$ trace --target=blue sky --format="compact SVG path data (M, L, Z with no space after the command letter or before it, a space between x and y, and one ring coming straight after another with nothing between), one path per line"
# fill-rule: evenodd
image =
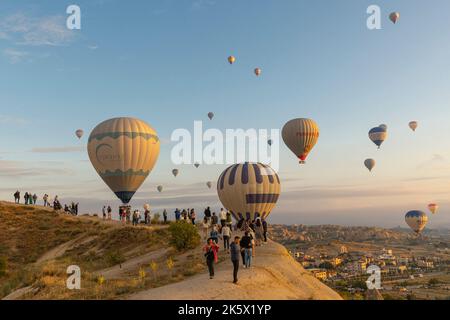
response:
M230 128L281 128L290 118L307 117L314 118L321 128L321 137L306 166L299 167L293 155L282 144L280 174L283 184L283 193L271 217L273 222L314 224L325 223L391 226L402 225L405 211L425 208L429 202L438 202L442 208L440 214L431 218L430 227L450 226L450 128L447 124L449 117L450 22L448 18L450 3L445 0L435 0L432 5L424 1L347 0L343 1L265 1L170 0L134 1L101 0L91 1L19 1L5 0L0 4L0 197L6 200L16 188L39 193L58 194L68 201L74 199L83 203L85 211L97 211L106 201L116 206L117 202L89 164L84 140L74 139L74 131L81 127L88 133L98 123L114 116L136 116L150 123L165 142L176 128L192 129L194 119L207 121L206 112L213 111L217 117L204 125L224 130ZM200 167L181 166L182 173L176 180L171 176L170 143L164 143L156 167L136 197L134 205L150 202L156 208L219 206L215 190L205 190L204 182L217 179L225 166ZM382 123L388 124L390 136L379 152L368 139L367 130ZM72 31L65 29L66 7L74 2L82 8L82 29ZM372 4L380 5L382 12L382 30L369 31L366 26L366 8ZM374 174L369 174L362 164L369 156L378 160ZM398 11L402 14L398 25L391 24L386 17L393 11ZM407 127L409 120L418 120L420 127L414 135ZM231 53L237 57L236 65L229 66L226 59ZM252 74L254 67L262 67L263 74L259 79ZM160 195L154 190L157 184L164 184L166 192Z

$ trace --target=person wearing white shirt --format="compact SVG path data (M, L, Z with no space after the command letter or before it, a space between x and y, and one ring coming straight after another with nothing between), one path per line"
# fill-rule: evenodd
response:
M222 228L223 227L226 225L227 215L226 211L222 208L221 209L219 216Z

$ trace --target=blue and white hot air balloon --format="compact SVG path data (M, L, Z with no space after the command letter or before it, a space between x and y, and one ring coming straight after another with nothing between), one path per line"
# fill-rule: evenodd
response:
M386 139L387 137L387 129L386 129L383 127L373 127L369 132L369 136L370 140L378 146L379 149L381 145Z
M428 221L428 217L427 216L424 212L417 210L412 210L414 211L409 211L405 216L405 220L408 225L412 230L418 234L422 232L422 231L425 227Z

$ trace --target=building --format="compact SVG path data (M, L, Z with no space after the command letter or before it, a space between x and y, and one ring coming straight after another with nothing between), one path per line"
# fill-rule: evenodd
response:
M313 268L315 269L311 269L307 270L309 271L318 279L323 281L327 279L327 271L323 269Z
M348 252L348 250L346 246L341 246L340 249L340 254L347 254Z

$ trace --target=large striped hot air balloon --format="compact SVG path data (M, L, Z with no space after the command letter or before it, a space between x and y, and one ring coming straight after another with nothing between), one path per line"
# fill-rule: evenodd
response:
M124 204L128 203L150 173L156 162L159 154L160 146L160 142L155 130L142 120L131 118L114 118L101 123L91 132L88 143L88 153L93 166L104 181Z
M282 137L285 143L288 147L299 159L301 164L305 163L305 161L308 155L317 142L319 137L319 128L314 120L301 118L291 120L285 124L282 130Z
M409 227L415 232L420 234L425 227L427 223L428 219L427 215L423 212L418 210L414 210L408 212L405 217L405 220Z
M228 209L236 220L240 220L241 218L254 220L257 217L266 218L275 206L280 194L280 181L278 176L272 168L266 165L259 163L246 163L240 164L236 164L229 167L222 173L218 180L217 187L218 196L224 207Z
M372 128L369 132L369 136L370 140L380 148L382 143L386 140L387 136L387 129L386 129L383 127L374 127L376 128Z
M438 205L434 203L430 203L428 206L429 209L432 214L434 214L438 211L439 207Z

